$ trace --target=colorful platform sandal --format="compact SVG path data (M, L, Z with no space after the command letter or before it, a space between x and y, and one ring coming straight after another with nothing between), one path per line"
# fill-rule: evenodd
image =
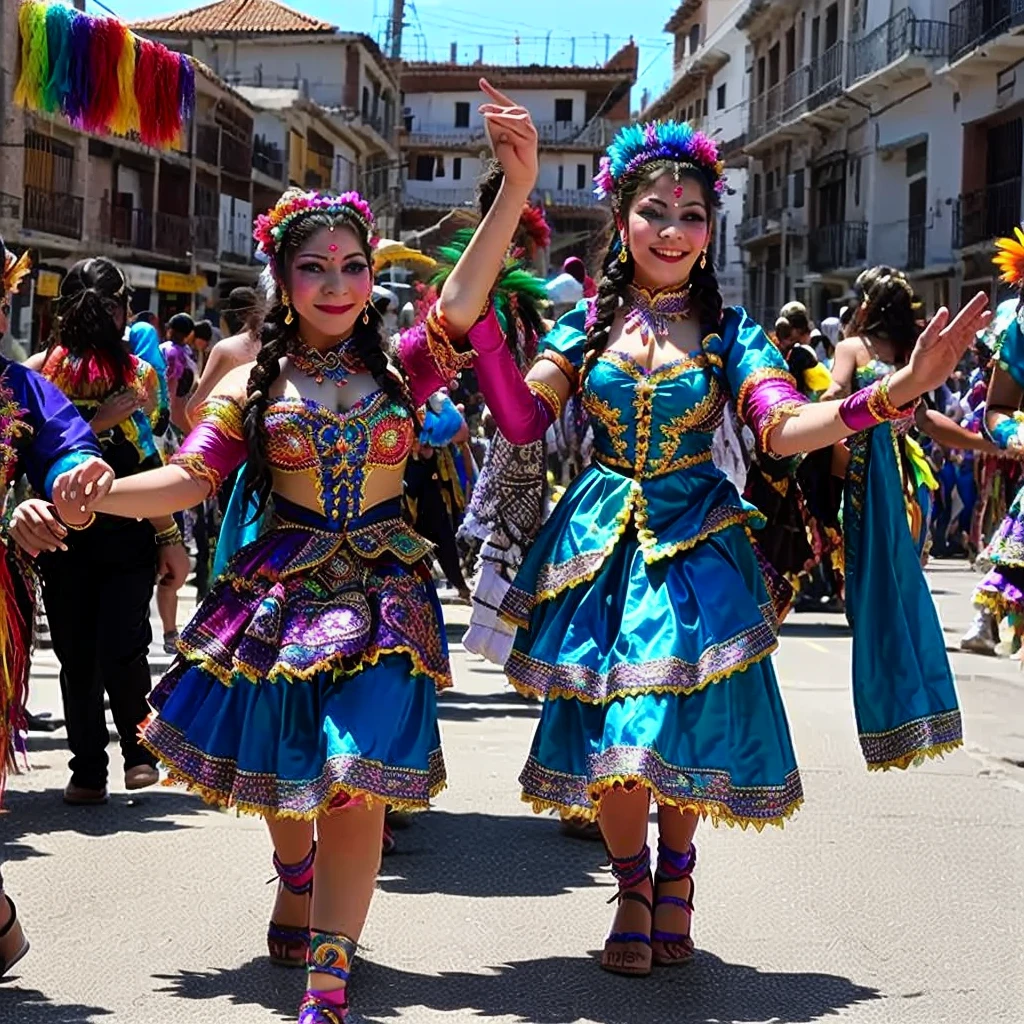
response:
M300 968L306 965L310 941L308 927L284 926L271 920L268 928L267 941L270 962L278 966L292 968ZM275 852L273 862L279 884L294 895L307 895L312 892L314 863L316 847L315 842L310 852L300 863L290 865L282 863Z
M340 987L330 990L319 990L308 988L299 1009L298 1024L343 1024L348 1014L347 986L351 964L357 948L357 942L340 933L330 933L313 929L307 959L308 973L327 975L343 982Z
M653 962L659 966L677 966L692 962L694 955L694 944L690 933L694 908L693 900L695 887L692 877L697 858L697 850L693 843L684 853L671 849L659 839L657 872L655 878L654 916L662 905L672 905L686 912L687 918L687 929L685 933L664 931L654 928L651 935L652 941L664 947L671 946L682 947L682 955L670 956L663 952L653 951ZM689 880L689 898L670 895L660 895L662 886L672 885Z
M649 930L644 932L612 932L606 940L601 961L601 969L618 974L632 976L648 976L652 969L651 935ZM653 910L650 898L634 889L645 881L651 881L649 847L645 844L641 851L633 857L620 859L611 856L612 872L618 883L618 891L609 902L635 902L644 906L653 919Z
M6 975L29 951L29 943L22 929L13 900L0 890L0 898L6 901L11 915L7 923L0 932L0 977Z

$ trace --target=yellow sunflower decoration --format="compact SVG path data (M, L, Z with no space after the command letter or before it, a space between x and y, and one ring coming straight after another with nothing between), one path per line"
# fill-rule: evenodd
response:
M1001 282L1021 287L1024 283L1024 231L1019 227L1014 227L1015 237L1008 237L1000 238L995 241L997 252L993 258L993 262L999 270Z

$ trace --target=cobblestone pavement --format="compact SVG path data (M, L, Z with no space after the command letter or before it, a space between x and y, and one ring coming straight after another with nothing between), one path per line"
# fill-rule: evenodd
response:
M701 828L695 926L699 955L692 967L639 981L605 975L594 962L611 918L612 885L600 845L564 838L552 817L535 816L519 801L516 781L539 709L507 689L501 673L458 647L467 609L449 607L458 688L440 701L450 784L432 811L398 834L399 851L385 862L353 987L354 1021L651 1024L842 1021L911 1024L1024 1023L1024 674L1009 660L954 654L969 740L965 751L906 773L867 774L860 763L849 697L849 634L839 617L799 615L788 621L777 663L803 772L807 804L783 831ZM8 814L0 819L7 879L32 942L32 952L0 986L1 1024L168 1024L266 1024L293 1019L302 986L302 973L275 971L264 958L264 930L272 896L268 843L260 821L214 810L177 790L162 788L129 797L117 783L108 807L68 809L60 801L68 761L61 733L32 736L32 772L11 780ZM967 624L973 576L962 562L936 563L930 576L951 647ZM60 713L56 665L45 650L35 664L33 710ZM168 663L162 653L152 660L155 675Z

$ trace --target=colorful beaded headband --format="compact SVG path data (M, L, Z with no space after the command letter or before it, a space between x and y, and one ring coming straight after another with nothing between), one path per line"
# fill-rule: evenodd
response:
M620 130L601 159L599 172L594 179L596 196L603 200L613 195L621 179L648 163L659 160L667 160L694 165L706 174L715 192L720 195L725 191L724 164L719 158L717 144L707 135L694 129L687 123L668 121L630 125Z
M1000 271L1000 281L1020 288L1024 287L1024 231L1019 227L1014 227L1015 238L1007 237L997 239L994 244L997 250L996 254L993 258L993 262Z
M371 247L375 241L373 237L374 217L371 208L358 192L352 191L338 195L324 194L314 191L299 193L291 191L284 194L273 208L257 217L253 236L257 243L257 253L262 254L273 268L277 249L288 228L300 217L317 213L335 215L350 214L364 230Z

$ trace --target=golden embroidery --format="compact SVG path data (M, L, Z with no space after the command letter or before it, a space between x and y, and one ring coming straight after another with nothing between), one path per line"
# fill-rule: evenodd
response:
M569 359L557 351L548 349L538 354L537 361L544 360L551 361L566 378L574 392L579 388L579 372Z
M622 460L626 466L633 469L633 464L628 461L627 445L625 435L628 429L628 424L620 422L624 411L616 408L604 399L598 398L591 388L584 388L583 405L586 412L605 427L607 432L615 457Z
M221 475L211 467L205 457L198 453L176 452L169 460L170 464L179 466L185 470L193 479L207 483L210 487L210 495L215 495L219 490L223 481Z
M436 366L439 374L445 380L451 382L456 381L461 370L471 367L476 353L471 349L462 353L455 349L436 303L428 314L425 326L426 340L428 351Z
M763 452L770 454L771 450L769 446L772 432L776 429L783 420L799 413L806 403L794 401L782 401L771 408L758 425L758 445Z
M196 422L210 421L227 437L233 440L244 440L243 417L243 410L237 401L227 396L213 396L203 403L197 412Z
M562 409L562 401L557 391L548 384L542 381L531 380L527 382L529 389L551 410L553 420L557 420L561 417Z
M746 419L746 404L754 388L761 383L768 380L776 380L788 382L796 389L796 379L783 367L764 367L753 371L745 377L735 397L737 408L741 416Z

